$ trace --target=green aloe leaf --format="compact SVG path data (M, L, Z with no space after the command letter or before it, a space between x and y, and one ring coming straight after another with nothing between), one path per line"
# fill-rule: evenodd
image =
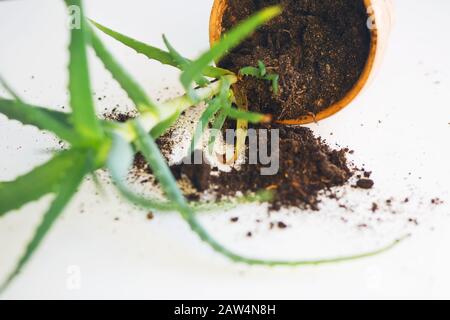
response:
M263 78L267 73L267 69L264 63L260 60L258 60L258 67L260 71L260 74Z
M96 141L100 140L103 135L103 131L97 118L92 97L87 57L86 46L88 35L86 31L86 22L84 18L84 14L81 0L65 0L66 6L75 6L79 8L80 18L80 28L75 27L71 29L71 38L69 48L70 59L69 66L69 84L70 102L73 113L73 122L75 127L80 134L86 138Z
M249 76L254 77L258 79L269 81L271 82L272 86L272 90L275 95L278 95L279 91L279 75L274 73L270 73L270 74L267 73L267 69L265 65L262 61L258 61L258 68L252 67L250 66L240 69L239 74L243 76Z
M208 106L201 116L193 136L188 154L190 154L194 151L202 137L209 123L216 113L222 108L226 108L230 107L232 103L231 98L230 86L231 86L230 82L226 78L222 77L220 80L220 86L219 91L217 96L208 102Z
M262 10L247 19L222 37L221 41L213 45L212 48L198 58L198 59L191 63L181 76L181 82L186 90L189 90L193 82L197 80L202 74L204 69L209 66L212 62L216 62L238 45L247 37L259 27L273 18L280 14L282 10L280 6L273 6Z
M169 52L157 48L136 40L111 29L91 20L92 23L100 30L109 36L113 38L134 50L138 53L144 55L150 59L158 61L163 64L172 66L181 69L181 67L179 64L172 56ZM220 68L209 66L203 70L203 75L209 77L214 78L218 78L225 75L233 75L233 72ZM191 61L187 59L184 59L190 63Z
M164 158L155 142L145 131L136 120L134 126L136 130L137 139L135 143L137 147L143 154L152 169L155 176L159 181L169 200L173 202L179 212L195 233L199 236L201 240L208 244L216 251L227 257L233 261L253 265L278 266L294 266L315 265L336 263L364 258L379 254L391 249L402 240L398 240L381 249L361 254L348 256L325 259L292 261L283 261L269 260L249 258L235 253L226 248L215 240L201 225L196 217L194 210L191 208L178 187L174 178Z
M184 95L167 101L161 104L161 108L167 113L161 118L165 119L160 122L151 130L151 134L153 138L158 138L164 133L177 121L181 114L181 113L194 104L194 102L188 95ZM228 87L231 84L236 83L237 79L235 76L227 76L219 78L219 81L213 82L209 86L201 88L197 88L195 94L200 100L205 101L211 99L215 96L219 94L225 83Z
M239 74L243 76L251 76L256 78L260 78L261 76L261 74L260 69L254 67L248 66L249 67L245 67L241 69L240 68Z
M221 132L227 118L227 114L225 110L223 108L216 116L216 117L212 125L212 128L211 133L209 139L208 146L209 154L213 154L214 148L219 132Z
M278 95L279 93L279 76L280 75L276 74L265 75L265 80L271 81L272 85L272 90L275 95Z
M169 51L169 53L176 62L181 70L185 70L189 65L191 63L187 59L180 55L176 49L172 46L165 35L163 35L163 40L166 46ZM209 84L209 82L205 77L201 76L197 82L198 85L203 87L204 86L208 84Z
M164 157L161 153L156 143L145 131L137 120L133 123L136 131L137 138L135 142L137 148L143 155L148 162L151 168L153 173L160 183L169 201L171 201L176 208L186 217L194 214L193 210L185 199L181 191L177 185L176 181Z
M164 34L163 36L163 40L166 46L169 51L169 53L177 64L180 70L184 71L188 66L189 66L190 62L179 54L176 49L172 46ZM194 102L194 104L201 102L199 98L196 94L194 88L190 87L187 93ZM198 79L196 79L196 83L201 87L203 87L208 84L209 84L209 81L204 77L200 75Z
M112 144L107 164L111 177L117 188L124 197L135 204L145 208L161 211L174 211L174 206L169 203L153 199L145 198L137 194L129 188L127 181L128 173L132 166L135 153L131 145L119 135L113 133L112 140Z
M190 62L179 53L170 43L165 35L164 34L162 35L163 41L173 61L175 61L176 65L182 70L188 66Z
M91 28L87 26L90 36L91 44L96 54L102 62L107 70L109 70L112 75L126 92L137 108L141 112L150 112L156 115L159 115L159 107L149 98L141 87L125 70L119 63L110 53L99 38Z
M25 125L29 125L34 126L42 130L46 130L54 133L62 139L75 144L80 142L79 135L74 131L72 123L72 117L70 113L66 113L49 109L45 107L23 103L19 101L0 98L0 113L4 114L9 119L18 121ZM100 120L100 122L104 128L115 128L116 124L108 120Z
M79 139L70 122L70 115L63 113L40 107L27 104L17 100L12 100L0 98L0 113L4 114L7 118L21 122L22 124L35 126L40 129L49 131L55 134L60 138L69 142L74 143Z
M16 100L22 102L22 100L19 96L5 80L0 76L0 86L1 84L11 96Z
M203 136L204 132L208 125L211 120L221 107L220 100L218 99L213 99L209 101L208 106L201 116L201 117L197 125L194 133L192 139L188 154L190 154L195 151L195 149Z
M151 131L151 135L154 139L158 139L160 137L170 129L177 121L181 115L182 111L176 111L174 114L165 120L158 123Z
M270 121L270 116L258 113L242 110L231 107L229 107L225 109L227 116L233 119L237 119L246 120L251 123L255 123L268 122Z
M46 212L33 237L27 246L25 252L18 262L13 272L9 275L4 283L0 287L0 292L4 291L8 286L21 271L46 236L48 232L76 192L85 175L89 171L90 167L85 154L79 154L79 156L75 158L76 162L66 173L64 181L61 185L56 196L47 212Z
M22 176L11 182L0 182L0 217L13 210L19 209L24 205L30 202L38 200L45 195L56 192L59 186L67 174L68 170L73 166L78 159L74 151L63 151L46 163L36 168L26 175Z

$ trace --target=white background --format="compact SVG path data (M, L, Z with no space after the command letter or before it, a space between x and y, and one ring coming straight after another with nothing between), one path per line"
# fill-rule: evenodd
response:
M397 0L396 5L397 21L382 69L369 90L341 113L310 128L330 142L355 149L354 161L372 171L377 186L371 192L347 189L343 201L352 211L341 209L336 202L325 200L319 213L292 211L268 215L265 207L247 206L233 212L212 214L201 218L208 229L224 243L241 253L256 257L313 258L355 253L375 248L411 231L413 236L392 251L374 258L336 265L301 268L253 268L232 264L200 242L178 215L158 215L150 222L145 217L145 213L123 202L108 187L99 195L92 182L87 182L19 277L1 298L164 298L203 299L230 298L236 299L385 298L450 298L449 208L450 154L448 143L450 135L450 45L448 40L450 1ZM63 1L0 1L0 73L27 101L60 109L67 104L66 87L67 39ZM195 57L208 46L208 21L212 0L183 1L179 0L131 0L125 1L91 0L86 2L89 16L106 25L138 39L160 46L163 31L185 56ZM58 146L57 140L32 128L19 125L0 116L0 180L11 180L49 158L48 150ZM47 197L0 220L0 278L4 278L14 265L51 198ZM152 96L160 98L174 97L180 89L177 72L153 62L106 38L107 45ZM97 102L99 112L117 106L130 109L132 105L95 59L91 56L95 92L97 97L107 97ZM268 231L268 223L280 220L287 222L291 228L285 231ZM369 210L373 201L381 204L381 211L374 215ZM430 202L435 196L445 201L443 205L433 206ZM230 224L229 218L241 216L240 224ZM382 204L392 196L394 209ZM251 240L244 236L249 230L256 234ZM418 219L419 227L409 222L409 218ZM405 197L411 198L409 204L400 204ZM255 222L258 216L264 221L260 225ZM368 224L368 228L357 228L361 224Z

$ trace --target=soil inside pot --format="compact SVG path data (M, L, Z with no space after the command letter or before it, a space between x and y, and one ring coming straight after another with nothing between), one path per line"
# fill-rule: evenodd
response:
M316 114L343 98L348 91L353 87L359 78L368 58L370 47L370 32L367 26L367 14L362 0L228 0L228 6L225 11L222 24L225 32L242 20L259 10L270 5L280 4L284 7L283 14L262 27L250 38L224 58L220 65L236 72L244 66L256 66L259 59L263 61L269 70L280 75L280 92L278 96L273 95L268 83L248 77L240 84L248 94L250 108L255 111L273 114L278 120L295 119L305 115Z

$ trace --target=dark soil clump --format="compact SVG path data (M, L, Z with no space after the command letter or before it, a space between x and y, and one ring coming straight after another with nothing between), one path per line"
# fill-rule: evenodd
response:
M171 167L172 172L177 179L181 179L184 175L187 179L188 178L194 188L199 192L203 192L209 189L211 181L211 173L212 169L210 165L204 157L202 151L196 150L192 157L191 162L194 163L192 160L196 158L196 154L200 152L200 157L203 157L203 160L201 164L193 165L184 165L186 164L175 165Z
M277 120L293 119L307 115L316 114L343 98L358 80L365 66L370 48L370 32L367 26L367 14L362 0L229 0L223 19L224 32L253 13L265 7L279 3L284 7L283 14L262 27L251 37L234 50L221 62L221 66L236 71L245 66L256 66L259 59L263 61L269 70L280 75L280 92L278 96L273 95L267 83L253 78L245 78L241 85L248 94L249 105L252 110L273 114Z
M372 189L374 185L375 184L373 180L369 179L361 179L357 181L357 187L363 189Z

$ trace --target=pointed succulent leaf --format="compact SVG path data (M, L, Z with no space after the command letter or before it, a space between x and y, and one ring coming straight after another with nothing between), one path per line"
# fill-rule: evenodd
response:
M132 166L135 153L131 145L119 135L113 133L112 140L112 144L107 163L108 168L112 179L121 194L127 199L133 203L142 207L159 211L174 211L174 206L169 203L159 200L146 198L137 194L128 186L127 179L128 173Z
M194 81L198 80L205 68L209 66L212 62L216 62L219 60L231 50L237 46L247 37L259 27L281 13L281 6L273 6L262 10L242 22L236 27L222 37L220 41L212 46L212 48L206 52L193 62L189 66L183 73L181 77L181 82L185 89L189 89Z
M213 154L214 148L217 138L218 135L221 131L225 123L227 116L225 109L222 109L216 116L212 125L211 136L210 134L208 145L209 154Z
M61 112L55 111L41 107L30 105L17 100L12 100L0 98L0 113L4 114L9 119L18 121L25 125L31 125L43 130L49 131L55 134L60 138L71 143L75 143L79 139L70 122L70 115Z
M260 72L260 76L263 77L267 74L267 70L265 65L260 59L258 62L258 68Z
M279 93L279 75L277 74L269 74L271 75L266 75L265 79L269 81L271 81L272 85L272 90L275 95L278 95Z
M168 52L155 47L144 43L127 36L104 26L92 20L90 21L100 30L106 34L111 37L139 53L144 55L150 59L158 61L163 64L172 66L181 69L181 67L178 62L174 59L172 55ZM209 66L203 70L203 75L209 77L214 78L218 78L222 76L229 75L233 75L233 72L221 68ZM185 58L186 61L191 62L191 61Z
M248 66L240 69L239 74L243 76L251 76L256 78L260 78L260 70L257 68L249 66Z
M233 119L240 119L245 120L251 123L255 123L268 122L270 121L270 117L271 116L258 113L242 110L231 107L225 109L227 116Z
M220 100L216 98L208 101L208 106L201 116L199 121L194 132L188 154L192 154L200 141L201 141L203 135L208 125L211 120L221 107Z
M36 230L32 239L28 244L24 253L7 279L0 287L0 292L4 291L14 279L22 270L44 239L48 232L76 192L84 177L88 173L90 166L85 155L81 153L66 175L64 181L60 186L56 196L47 212L45 213L41 222Z
M81 0L65 0L67 7L75 7L79 8L80 20L80 25L76 27L71 28L71 38L69 48L69 53L70 57L69 64L69 84L70 102L73 113L73 122L76 129L83 137L91 139L95 141L99 140L103 135L103 131L95 112L91 89L86 48L88 35L86 31L86 22L84 18L84 13Z
M69 169L75 165L79 158L76 152L72 151L63 151L46 163L36 168L29 173L20 177L10 182L0 182L0 217L13 210L19 209L24 205L30 202L38 200L45 195L56 192L64 179L68 173Z
M172 46L165 35L163 35L163 40L166 46L169 51L169 53L172 57L177 63L180 67L181 70L185 70L185 69L190 63L189 61L179 54L177 50ZM197 81L197 84L202 87L210 83L209 82L205 77L202 76L201 75Z
M112 55L104 45L100 39L91 28L87 26L88 32L89 30L91 44L96 54L102 62L105 67L111 74L114 78L126 92L137 108L141 112L151 112L157 116L159 113L159 108L147 95L140 85L131 77L121 65Z

